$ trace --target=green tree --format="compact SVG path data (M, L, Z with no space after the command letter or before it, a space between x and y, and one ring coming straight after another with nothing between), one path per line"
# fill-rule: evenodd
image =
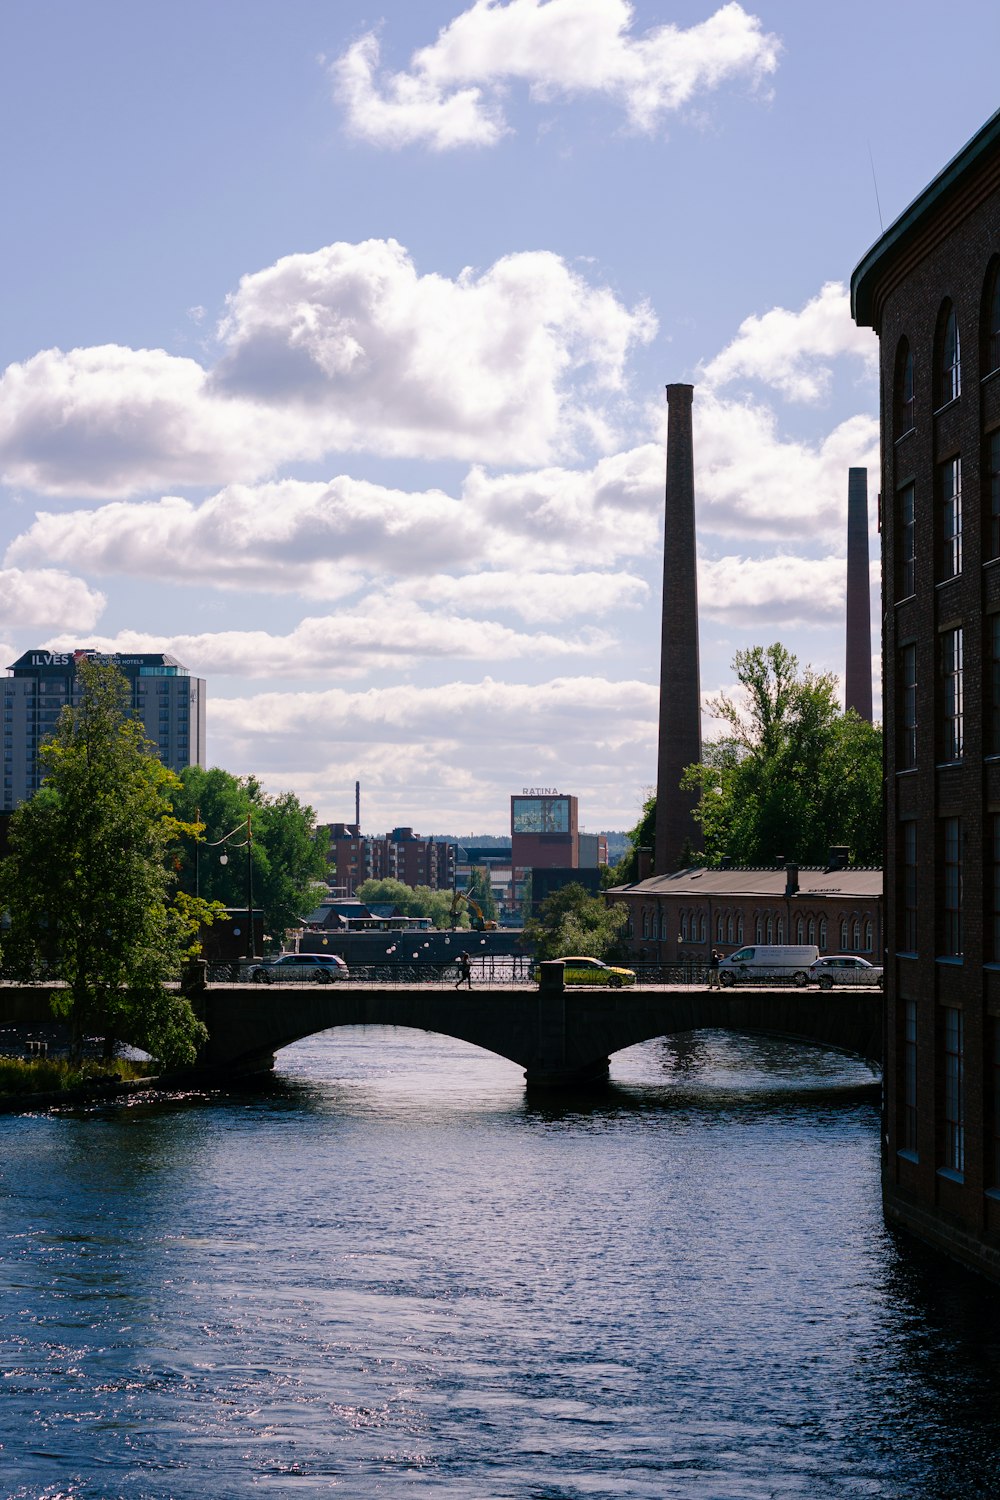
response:
M181 889L221 902L224 907L245 908L249 899L246 849L239 847L245 840L248 816L252 835L252 877L254 906L263 911L264 930L279 946L287 930L299 925L302 917L318 905L317 886L323 884L326 872L325 849L315 830L315 814L290 791L268 797L255 777L239 778L222 769L191 766L181 772L181 786L175 797L175 811L187 821L204 825L200 841L188 840L179 851ZM231 842L221 843L231 833Z
M498 915L497 903L493 894L488 868L484 866L473 866L470 872L468 891L479 906L485 920L496 920Z
M161 764L132 713L128 682L114 667L82 660L77 669L83 693L78 707L64 707L52 738L43 744L39 757L46 774L42 788L15 811L10 828L11 853L0 867L0 896L11 920L6 959L23 978L32 975L43 961L66 988L52 992L53 1011L70 1022L72 1060L79 1060L86 1035L103 1035L107 1057L119 1038L141 1046L168 1065L192 1064L206 1033L183 995L167 987L184 957L197 950L197 927L214 915L206 903L171 896L170 852L180 834L195 833L174 818L171 799L180 782Z
M357 887L356 896L366 904L392 905L403 915L409 917L429 917L436 929L447 929L453 925L451 918L451 892L424 886L411 887L394 878L366 880ZM467 927L467 918L457 923Z
M541 902L538 917L529 919L525 924L524 935L534 946L535 954L539 961L570 956L587 956L605 959L616 956L620 946L620 932L628 917L624 905L607 903L601 896L591 896L581 884L573 882L553 892Z
M637 851L641 848L652 849L654 844L656 797L654 792L649 792L644 799L641 816L635 827L627 832L629 844L626 852L616 865L606 867L602 875L602 886L607 887L634 882L638 877Z
M738 652L732 664L743 692L740 702L721 694L710 704L712 713L727 724L729 733L705 748L704 762L686 769L683 785L697 789L700 801L694 815L702 827L704 859L713 865L726 853L739 865L771 864L781 857L809 864L825 863L830 844L847 844L857 865L881 864L882 735L879 728L838 707L835 676L799 669L797 658L779 643Z

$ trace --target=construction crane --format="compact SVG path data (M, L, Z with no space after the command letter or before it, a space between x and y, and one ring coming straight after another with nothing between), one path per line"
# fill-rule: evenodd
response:
M469 908L470 921L472 929L480 932L498 930L498 922L486 918L479 904L469 892L453 890L450 917L453 926L463 903Z

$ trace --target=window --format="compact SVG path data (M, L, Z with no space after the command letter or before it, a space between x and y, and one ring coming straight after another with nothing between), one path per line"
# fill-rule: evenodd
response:
M778 918L776 925L776 941L779 945L784 943L784 924L782 918Z
M961 457L953 457L938 466L938 482L941 550L939 576L942 581L958 575L962 572L962 507L961 484Z
M990 961L1000 964L1000 814L993 812L989 817L987 828L989 840L986 851L991 870L990 881L991 898L986 937L985 949Z
M945 302L940 320L937 405L944 406L961 394L961 356L959 331L953 305Z
M915 532L914 509L914 485L910 484L898 491L897 502L896 575L897 579L896 595L898 599L907 598L915 592Z
M734 940L734 925L732 916L729 916L727 920L726 929L726 941L731 944ZM742 936L740 940L742 941Z
M702 914L700 920L700 942L704 945L707 939L707 919L705 914Z
M901 647L899 654L899 668L897 689L899 713L897 752L897 770L911 770L916 764L917 705L916 660L916 647L914 642Z
M641 916L642 938L649 939L649 915L647 909L643 906Z
M898 438L911 430L914 426L913 364L911 351L907 340L902 338L897 353L894 393L894 438Z
M901 1098L902 1108L901 1129L902 1149L916 1156L917 1149L917 1036L916 1001L906 999L903 1004L903 1028L901 1068L902 1081Z
M852 951L860 951L861 947L861 924L859 919L855 919L853 923L852 934Z
M720 913L717 917L716 930L716 941L720 943L724 941L724 931L725 933L724 917Z
M818 946L822 952L827 950L827 923L826 918L821 918L819 924L819 935Z
M847 952L849 945L849 922L845 919L841 921L840 932L840 946L842 952Z
M1000 558L1000 428L986 436L986 460L985 465L986 479L989 489L989 535L987 539L987 559Z
M864 927L864 934L863 951L870 953L873 947L873 943L872 939L873 935L872 923L870 919L867 919Z
M815 944L816 940L816 930L815 919L810 916L808 923L808 936L807 940L810 945Z
M769 915L766 922L766 941L769 945L774 942L773 933L773 919Z
M759 916L755 922L755 942L759 944L763 942L763 924L762 920Z
M900 829L901 874L899 938L901 951L915 955L918 951L917 906L917 825L915 820L911 819L902 823Z
M1000 1019L993 1018L991 1022L992 1060L989 1083L991 1102L990 1114L992 1129L990 1160L988 1168L988 1183L995 1189L1000 1187Z
M737 928L736 943L742 945L744 938L744 923L742 914L738 917Z
M943 1045L942 1052L943 1074L943 1120L942 1165L953 1172L964 1173L964 1033L962 1012L955 1007L944 1007L942 1017Z
M964 738L963 725L963 632L961 627L943 632L940 638L940 662L942 685L939 756L946 762L962 759Z
M942 819L942 877L943 883L942 898L942 913L943 921L941 954L949 958L962 955L962 857L960 820L956 817Z
M805 940L805 933L804 922L801 916L796 919L796 943L800 945L804 944Z
M1000 258L995 258L987 278L984 305L984 353L982 373L986 375L1000 368Z

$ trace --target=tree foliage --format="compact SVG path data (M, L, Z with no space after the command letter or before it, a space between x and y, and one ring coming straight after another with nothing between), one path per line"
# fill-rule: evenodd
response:
M226 907L247 907L248 879L246 848L241 848L249 815L251 819L253 902L263 913L264 931L279 945L288 929L299 926L302 917L317 905L316 886L324 881L326 866L324 848L316 833L314 812L289 791L268 797L254 776L241 778L219 768L205 770L194 765L181 772L181 785L175 796L175 809L187 822L204 825L198 848L190 839L178 851L182 890L221 902ZM230 843L219 843L232 833Z
M179 837L196 832L175 818L171 802L180 782L159 760L131 711L129 683L113 666L81 660L77 669L83 692L80 705L64 708L54 733L38 753L46 775L41 789L15 811L10 828L11 855L0 864L0 896L11 920L5 958L16 973L29 978L43 961L66 988L52 992L53 1011L70 1022L72 1057L78 1060L87 1034L103 1035L108 1056L119 1038L147 1049L167 1065L191 1064L206 1034L186 998L166 985L177 974L182 958L196 951L198 926L214 914L206 903L171 896L170 852Z
M655 829L656 792L649 792L643 802L642 813L635 827L627 832L628 848L616 865L607 867L602 875L602 885L606 887L634 882L638 877L638 849L643 848L653 849Z
M879 728L838 707L835 676L800 668L796 657L779 643L738 652L732 664L742 691L739 701L721 693L710 705L712 713L729 727L725 737L706 746L703 763L687 768L683 784L699 791L699 804L694 814L702 828L704 858L713 865L725 854L740 865L772 864L781 857L805 864L825 864L830 845L847 845L857 865L881 864L882 735Z
M533 944L536 956L540 961L571 956L587 956L605 959L615 956L619 948L621 929L628 917L624 905L608 905L602 897L590 895L581 884L573 882L552 893L541 902L538 917L527 920L524 931L525 939Z
M493 892L488 868L484 866L473 866L471 870L468 889L471 896L479 906L485 920L496 920L498 916L497 904Z
M392 905L405 917L429 917L436 929L448 929L453 925L468 926L468 922L464 915L453 924L451 918L451 892L424 886L411 887L395 878L368 879L357 887L356 896L366 904Z

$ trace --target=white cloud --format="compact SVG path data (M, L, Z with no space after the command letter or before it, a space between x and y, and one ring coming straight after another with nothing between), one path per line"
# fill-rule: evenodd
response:
M509 793L524 784L560 785L580 796L583 813L598 806L624 823L634 821L635 789L649 783L655 763L656 687L637 681L613 682L594 676L577 676L529 684L485 678L478 682L455 681L436 687L401 686L366 690L260 694L248 699L209 699L209 731L213 760L238 772L254 769L268 785L290 786L327 817L345 817L353 806L354 779L361 779L365 822L371 827L411 821L417 808L426 831L457 831L467 824L470 805L501 828L509 821Z
M817 559L782 553L766 558L724 557L714 560L702 559L699 564L699 605L702 616L739 625L834 625L844 617L847 567L843 558L830 557Z
M386 591L389 599L425 600L441 608L451 606L475 613L513 612L533 624L560 622L583 614L598 616L644 604L649 596L649 585L634 573L576 570L571 573L508 570L468 573L456 577L440 573L399 582Z
M829 282L797 313L777 306L761 316L751 315L743 321L734 340L702 368L701 376L709 386L718 387L744 379L758 380L778 391L789 400L817 403L828 394L832 379L831 361L847 356L858 359L869 375L877 371L878 343L873 331L857 327L851 317L849 293L840 282Z
M759 403L728 401L707 390L697 392L694 407L694 436L697 459L698 521L700 531L758 540L812 539L822 545L842 544L846 535L847 471L850 466L867 467L877 479L879 458L878 421L873 415L848 418L816 443L780 436L775 409Z
M349 450L498 463L543 463L614 427L608 404L624 399L626 362L633 347L652 338L656 323L647 307L627 308L607 288L592 285L551 252L511 253L481 273L468 269L455 278L419 274L404 249L392 240L332 245L316 252L285 257L269 268L242 279L219 330L223 355L212 370L160 350L134 350L112 345L67 351L51 349L8 367L0 381L0 471L7 483L51 494L87 497L124 496L167 485L200 485L257 479L281 463Z
M90 588L83 580L53 568L30 570L0 568L0 627L6 629L49 628L56 626L89 631L101 616L106 603L104 595Z
M763 31L759 20L736 3L725 4L706 20L686 29L667 23L633 36L634 6L622 0L477 0L442 30L433 44L414 53L408 70L391 74L379 72L379 44L373 32L362 36L331 68L336 95L356 136L381 146L398 147L420 142L439 152L460 146L492 146L509 130L501 100L509 82L525 82L536 100L585 95L601 97L623 109L630 128L650 134L660 128L664 117L730 80L743 78L754 88L776 71L780 42Z
M237 630L169 635L124 631L113 637L88 637L88 644L108 653L167 651L177 656L196 676L233 675L249 679L281 676L315 678L317 673L352 678L379 668L411 669L414 665L449 659L494 661L575 655L596 656L614 644L614 636L588 626L576 635L519 632L494 622L427 611L408 601L392 600L380 594L360 610L304 619L286 636L259 630ZM47 643L50 649L65 650L80 644L74 636L60 636Z
M656 444L600 460L591 470L550 469L492 476L477 468L470 471L457 498L438 490L407 492L341 476L328 483L287 480L256 486L232 485L199 504L172 495L155 501L113 502L95 509L38 513L33 524L8 547L8 562L57 561L103 575L121 574L205 586L299 593L329 601L356 591L367 574L419 579L447 568L466 575L488 567L502 572L559 571L639 555L655 546L662 498L663 456ZM563 577L546 615L527 599L528 617L555 619L572 614L577 585Z

